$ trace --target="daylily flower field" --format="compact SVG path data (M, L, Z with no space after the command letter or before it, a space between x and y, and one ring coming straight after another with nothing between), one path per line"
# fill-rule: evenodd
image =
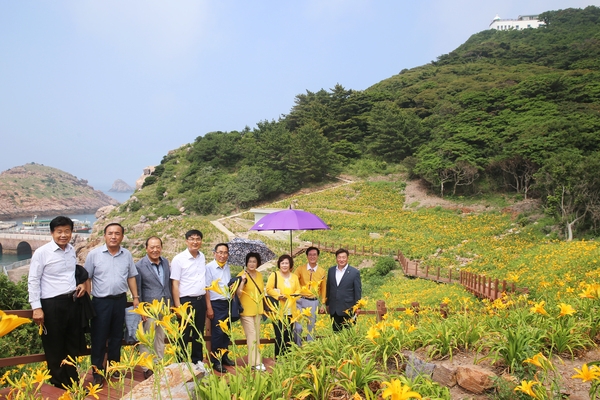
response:
M194 395L202 399L409 399L413 398L450 399L450 390L431 380L430 376L406 377L407 352L416 351L432 360L451 359L459 354L470 354L476 362L506 376L497 380L488 392L490 399L560 399L568 377L586 383L590 398L596 398L600 381L600 368L593 363L579 364L566 377L557 370L560 359L572 359L595 347L600 341L600 247L596 241L563 242L550 239L534 224L522 226L510 215L501 213L465 214L460 210L428 209L405 209L401 184L387 182L362 182L285 200L269 206L285 208L293 201L294 207L317 214L331 227L331 231L308 231L300 234L303 241L338 243L349 247L399 249L409 258L443 270L464 270L508 281L528 289L526 293L508 294L493 302L478 300L457 284L446 285L424 280L405 278L398 269L380 277L363 267L364 299L352 312L362 309L374 310L376 300L384 300L389 310L402 307L403 311L389 311L380 322L373 315L358 315L356 325L339 334L333 334L328 317L321 314L316 322L319 339L280 357L270 373L257 372L240 366L237 374L221 377L211 374L197 380ZM159 304L141 304L137 312L158 316L172 340L167 359L157 363L156 376L181 350L175 344L182 327L192 317L188 309L169 310ZM130 347L122 365L113 368L131 368L138 364L156 362L140 358ZM350 255L350 264L357 266L377 265L378 257ZM242 345L231 345L231 359L245 356L246 348ZM234 322L229 331L232 339L244 339L240 325ZM322 253L319 262L324 267L334 265L333 255ZM274 337L271 324L263 322L261 337ZM43 381L45 376L43 370L30 374L30 382ZM273 345L262 345L261 351L264 357L273 357ZM15 373L4 376L4 384L16 382ZM292 317L303 324L306 316L299 313ZM446 318L439 312L442 304L449 310ZM139 341L151 341L151 336L140 334ZM299 256L295 264L307 262L304 256ZM411 308L414 301L419 303L419 309ZM162 398L169 398L168 393L162 392ZM288 301L295 301L295 296L288 296ZM284 250L290 243L281 242Z

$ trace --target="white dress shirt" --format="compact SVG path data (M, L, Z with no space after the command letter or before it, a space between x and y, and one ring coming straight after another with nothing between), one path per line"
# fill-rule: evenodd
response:
M336 273L336 281L338 287L344 275L347 270L348 266L348 264L347 263L341 271L337 266L335 271Z
M64 250L57 245L54 241L52 241L35 250L31 260L28 279L29 300L32 309L42 308L40 299L48 299L74 291L76 287L75 271L76 267L76 255L73 246L67 244Z
M206 266L204 253L200 252L194 258L187 248L186 250L176 255L171 262L171 273L170 278L179 281L179 297L195 297L205 295L206 291Z

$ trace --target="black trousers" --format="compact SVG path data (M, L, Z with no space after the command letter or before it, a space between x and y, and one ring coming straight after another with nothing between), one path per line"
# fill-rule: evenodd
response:
M121 344L124 332L125 311L127 300L126 293L119 296L103 297L93 297L92 302L96 315L91 321L91 364L100 370L104 369L104 359L106 355L109 365L111 361L118 362L120 361Z
M331 316L333 321L332 322L332 328L334 332L338 332L342 330L342 329L349 328L353 323L353 318L347 315L340 316L336 314L332 314Z
M226 300L212 300L211 304L214 313L214 317L211 321L211 353L219 354L219 349L223 349L227 350L229 345L230 339L228 335L222 330L218 322L226 320L229 316L229 302ZM211 356L210 361L214 363L221 360ZM227 358L226 352L222 358Z
M200 340L200 336L204 336L206 313L206 300L204 295L197 297L180 297L180 303L183 304L189 302L195 311L194 326L188 325L183 334L183 345L185 349L190 342L191 344L191 360L193 364L203 360L203 348L204 342ZM187 362L187 353L183 350L180 352L178 357L181 362Z
M63 295L54 298L46 299L41 299L41 303L44 314L44 320L45 332L41 337L48 368L51 376L50 382L57 387L62 388L71 386L73 384L72 380L77 383L79 378L75 367L66 364L61 366L62 361L70 355L74 359L78 354L79 348L79 337L81 333L81 319L79 313L79 307L73 300L72 295Z
M275 353L274 351L275 358L286 353L290 348L293 341L293 324L291 324L291 316L286 316L287 320L285 323L282 321L273 321L273 325L275 336Z

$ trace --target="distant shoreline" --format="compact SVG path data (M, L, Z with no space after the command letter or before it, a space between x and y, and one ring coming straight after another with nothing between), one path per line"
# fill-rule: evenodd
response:
M99 208L74 208L72 209L40 210L34 211L21 211L9 214L0 214L0 221L8 221L12 219L21 218L33 217L34 215L38 215L38 219L42 217L54 217L60 215L87 214L95 214Z

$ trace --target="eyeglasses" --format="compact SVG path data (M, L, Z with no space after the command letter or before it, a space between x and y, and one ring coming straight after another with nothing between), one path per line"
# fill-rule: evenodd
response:
M187 239L187 241L194 242L201 242L202 240L202 238L191 237Z
M227 251L218 251L214 253L217 253L215 254L222 255L227 255L230 253Z

